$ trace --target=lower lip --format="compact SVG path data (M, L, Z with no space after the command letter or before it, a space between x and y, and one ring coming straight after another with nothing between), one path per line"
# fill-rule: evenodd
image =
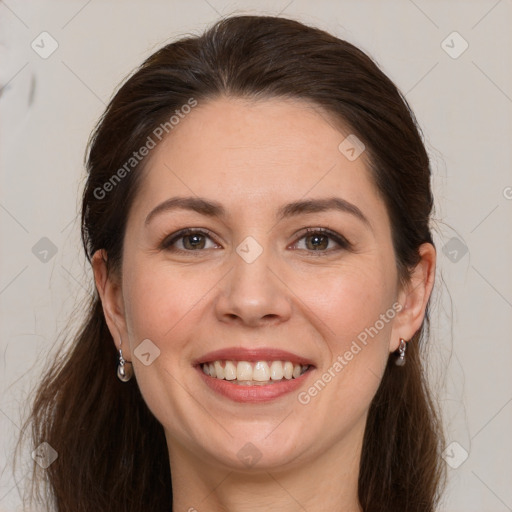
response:
M199 364L196 368L204 382L214 391L236 402L267 402L297 390L301 387L312 371L312 367L303 374L297 378L282 381L266 385L243 385L235 384L231 381L211 377L205 374Z

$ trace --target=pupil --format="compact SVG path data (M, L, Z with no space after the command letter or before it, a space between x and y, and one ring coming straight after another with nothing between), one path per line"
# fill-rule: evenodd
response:
M193 249L201 248L204 243L205 242L201 239L203 235L193 234L195 235L190 235L186 237L185 238L185 247Z
M325 249L326 247L326 243L325 243L327 238L323 235L312 235L310 238L311 244L313 249Z

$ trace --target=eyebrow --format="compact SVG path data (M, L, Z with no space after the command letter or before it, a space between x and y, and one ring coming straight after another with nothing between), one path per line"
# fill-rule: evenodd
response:
M317 213L331 210L335 210L350 214L360 220L371 229L371 225L368 219L357 206L341 198L335 197L328 197L330 198L302 200L290 203L280 207L277 213L277 219L281 220L302 214ZM181 209L190 210L209 217L226 217L226 210L220 203L202 198L198 197L174 197L166 200L155 207L146 217L145 224L149 224L152 219L159 214L176 209Z
M290 203L281 207L278 211L277 216L279 220L293 216L303 214L323 212L331 210L335 210L350 214L357 218L365 224L371 229L371 225L368 219L358 207L344 199L336 197L329 197L331 198L304 200Z

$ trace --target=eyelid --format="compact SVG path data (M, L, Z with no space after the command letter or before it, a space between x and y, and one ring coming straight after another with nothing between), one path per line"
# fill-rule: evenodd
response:
M308 227L294 235L298 239L294 242L294 246L299 240L301 240L309 234L314 234L319 233L323 235L327 236L333 240L339 245L339 249L334 249L319 251L306 251L312 253L324 254L335 251L341 249L349 250L353 250L353 245L347 238L340 234L327 228L317 227Z
M164 238L160 244L160 248L164 250L171 250L173 244L180 239L188 235L192 235L196 234L205 235L213 241L217 245L221 245L216 239L215 235L209 230L205 228L184 228L168 235ZM175 248L174 251L179 252L185 252L190 253L201 252L199 249L198 251L184 250Z

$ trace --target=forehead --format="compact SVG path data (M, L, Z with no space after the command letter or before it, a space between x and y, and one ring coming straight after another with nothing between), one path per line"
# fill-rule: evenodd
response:
M375 189L364 154L352 161L338 148L351 131L334 123L332 117L318 107L305 101L276 98L257 101L237 98L220 98L200 103L174 127L161 144L154 149L146 166L138 197L138 206L147 209L172 195L196 195L210 198L228 205L243 207L252 199L258 200L261 208L271 208L278 204L299 199L337 195L358 204L361 209L379 209L378 215L382 215L384 208Z

